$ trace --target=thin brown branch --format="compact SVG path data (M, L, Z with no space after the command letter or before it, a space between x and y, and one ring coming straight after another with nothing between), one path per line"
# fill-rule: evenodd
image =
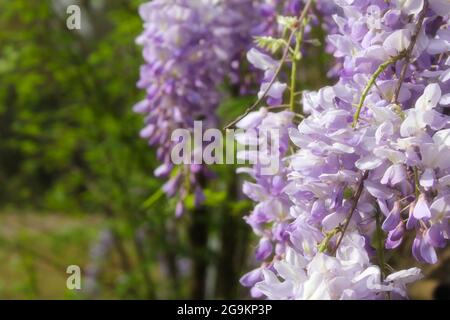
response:
M334 255L342 241L346 231L350 223L352 217L356 209L359 200L363 190L364 182L367 178L369 173L368 171L365 171L362 176L359 182L356 194L355 195L355 199L353 203L348 217L347 218L345 223L341 230L340 235L337 242L335 247L333 250L332 254Z
M259 106L259 105L265 98L278 77L288 57L291 48L290 45L296 34L300 29L307 14L314 0L309 0L306 4L304 8L299 17L297 26L291 33L287 42L287 44L282 57L273 77L272 78L268 86L261 96L248 108L246 109L244 113L228 124L223 129L228 129L232 127Z
M405 61L401 71L397 85L395 89L393 98L392 102L398 104L398 99L401 89L403 83L406 75L407 69L411 61L411 56L421 30L426 13L428 9L428 2L429 1L425 0L422 10L419 14L419 18L415 27L413 34L412 34L410 43L406 51L405 56Z

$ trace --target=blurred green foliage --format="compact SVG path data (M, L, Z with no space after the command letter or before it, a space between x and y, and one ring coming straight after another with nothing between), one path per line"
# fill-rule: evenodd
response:
M65 265L76 263L86 268L93 259L90 249L101 241L100 236L103 230L112 230L114 237L114 247L107 257L105 277L115 279L107 292L101 292L101 297L151 297L142 279L155 270L157 255L165 248L164 235L166 212L170 212L170 204L160 215L140 211L142 203L154 192L160 188L161 182L151 176L156 164L154 154L138 135L143 119L131 111L132 107L144 94L135 88L142 59L140 49L134 43L134 38L142 31L142 22L137 12L140 1L77 1L82 10L82 31L68 30L66 26L66 2L61 0L18 1L0 0L0 206L2 223L11 228L13 235L0 234L1 256L20 255L9 262L21 261L26 276L1 277L0 290L4 281L12 281L14 286L24 287L22 297L63 297L39 294L39 286L52 281L51 273L42 271L38 266L52 260L53 270L59 262L59 292L65 290ZM72 218L82 223L76 230L88 229L93 233L73 232L63 239L59 236L67 223L63 221L45 231L40 228L49 219L44 212L57 212L61 215L71 214ZM42 220L34 219L32 224L21 226L21 216L30 211L39 213ZM134 242L139 230L152 233L151 239L145 236L140 247ZM101 222L90 227L90 218L85 217L85 213L98 215ZM148 247L143 255L137 251L142 247ZM14 213L9 221L5 211ZM5 268L18 269L13 265L5 264ZM152 209L161 209L161 204Z
M0 0L0 179L1 183L0 206L31 207L51 211L95 212L104 210L106 204L116 210L125 208L146 196L160 183L151 179L151 171L155 162L144 141L139 139L138 134L143 119L130 111L132 106L142 95L135 87L142 58L138 48L132 41L141 31L142 23L136 11L141 1L81 1L82 11L82 32L67 30L64 1Z

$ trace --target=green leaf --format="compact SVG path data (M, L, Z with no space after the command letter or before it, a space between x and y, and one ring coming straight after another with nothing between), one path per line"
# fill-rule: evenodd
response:
M289 16L277 16L277 21L279 25L285 28L291 29L295 29L298 22L298 21L297 17Z
M257 46L270 52L273 54L275 53L287 43L284 39L278 39L268 36L262 36L260 37L255 37L255 42Z

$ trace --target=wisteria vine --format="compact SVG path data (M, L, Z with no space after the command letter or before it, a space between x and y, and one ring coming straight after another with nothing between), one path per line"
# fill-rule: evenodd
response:
M256 258L263 261L262 265L244 276L240 281L257 296L263 295L272 299L364 299L407 298L405 285L422 277L419 268L397 271L390 270L384 258L384 249L397 249L408 234L414 235L412 254L420 262L437 263L436 249L445 247L449 237L450 198L449 191L449 122L444 110L449 103L449 37L448 22L450 7L447 1L336 1L336 13L328 17L337 24L337 33L327 36L333 55L341 66L337 83L314 92L304 92L302 102L306 118L294 129L292 111L282 111L291 114L278 129L285 130L296 149L289 153L287 140L280 162L285 165L278 175L273 177L258 176L256 167L252 174L256 182L244 184L244 192L258 204L246 220L261 239L256 251ZM269 123L279 123L280 113L259 110L238 122L236 126L247 127L248 118L257 129ZM254 51L248 59L258 67L271 58L260 51ZM288 41L289 51L295 45ZM256 113L260 119L254 122Z
M254 255L260 266L241 277L241 283L251 289L252 296L273 299L394 299L407 298L406 285L423 277L420 268L393 270L386 260L385 250L395 250L409 238L413 239L411 253L418 262L433 264L438 261L438 249L446 247L450 234L450 123L446 109L450 104L450 2L446 0L378 0L218 1L156 0L141 6L141 15L145 22L145 31L137 41L143 45L146 64L142 68L139 86L147 91L146 99L135 107L136 111L146 114L146 126L140 134L158 148L158 157L163 163L154 174L171 177L163 189L170 195L180 194L177 214L182 213L182 200L188 192L183 183L187 176L201 199L201 184L198 180L199 174L208 175L207 167L193 165L189 168L174 169L170 159L170 133L175 127L191 128L195 119L202 119L210 128L220 124L214 113L221 99L218 87L227 76L238 85L249 85L240 79L239 61L247 50L246 58L254 68L250 72L263 71L258 97L239 117L224 127L256 131L264 139L274 139L265 133L275 130L279 133L277 160L279 171L273 175L262 174L260 162L238 170L252 178L243 183L243 192L256 204L245 220L259 239ZM335 59L329 73L335 84L311 92L302 87L299 67L313 42L311 28L321 28L327 32L326 49ZM240 142L249 142L253 138L244 134L237 137ZM251 46L255 35L257 47Z

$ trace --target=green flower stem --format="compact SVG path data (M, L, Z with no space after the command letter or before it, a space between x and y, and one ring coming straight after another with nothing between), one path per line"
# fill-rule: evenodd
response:
M154 205L157 201L163 197L165 193L162 188L159 188L156 192L152 194L149 198L144 201L141 206L141 209L148 209Z
M418 198L420 194L420 189L419 176L417 167L414 167L413 170L415 186L415 192L416 198Z
M282 57L276 70L274 75L265 91L257 101L247 109L244 113L224 127L225 130L230 128L242 119L259 106L259 104L263 101L270 90L272 86L275 82L283 67L289 55L291 48L289 44L285 49ZM291 33L287 42L290 44L301 27L313 2L313 0L308 0L298 20L298 26Z
M378 209L376 212L376 243L377 241L376 248L378 260L378 261L381 272L380 277L382 278L379 280L383 281L386 276L385 264L384 245L384 233L381 227L381 221L380 212Z
M326 236L321 243L320 243L318 248L319 252L326 252L328 248L328 245L330 241L334 236L340 232L340 228L339 227L334 229L333 230L326 234Z
M290 101L289 103L291 111L295 112L297 106L296 102L297 84L297 77L299 62L301 59L301 53L300 51L303 40L304 29L306 23L299 22L303 24L299 28L298 34L296 36L296 42L294 51L292 57L291 81L290 86ZM298 113L303 114L303 110L300 109Z
M354 115L353 124L352 122L352 127L355 128L358 122L360 114L366 98L372 87L376 82L376 80L381 73L385 71L387 67L404 57L404 53L403 53L391 58L380 65L372 76L369 80L361 95L360 101L359 102L357 106L357 109Z
M300 47L300 42L297 36L297 39L293 56L292 61L291 77L290 92L290 101L289 103L291 111L295 112L295 95L297 83L297 70L299 61Z

